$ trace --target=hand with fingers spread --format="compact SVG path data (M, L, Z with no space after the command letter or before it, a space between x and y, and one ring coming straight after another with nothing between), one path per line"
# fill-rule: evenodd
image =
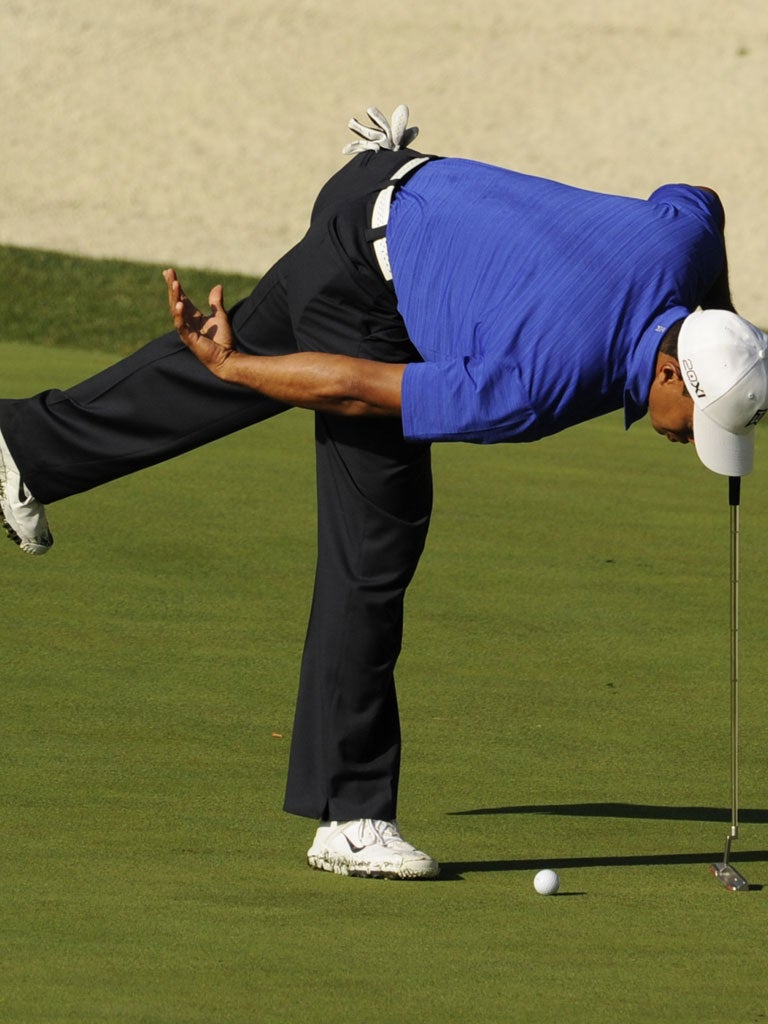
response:
M223 378L226 374L225 365L235 350L233 333L223 302L223 287L216 284L209 293L210 314L203 313L192 303L183 290L174 269L170 268L162 272L168 289L169 306L174 325L181 339L207 368L216 375Z
M234 335L223 302L222 285L215 285L209 293L210 315L202 313L185 294L174 270L170 268L162 272L168 288L169 306L174 325L182 341L209 371L222 380L258 391L287 405L344 415L400 416L401 407L401 383L406 364L382 363L350 356L318 352L298 352L266 356L238 352L234 346Z

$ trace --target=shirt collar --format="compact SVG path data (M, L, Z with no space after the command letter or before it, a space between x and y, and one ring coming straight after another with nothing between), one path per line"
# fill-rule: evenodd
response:
M625 428L628 429L636 421L643 417L647 411L650 388L653 381L658 350L664 335L671 325L690 314L689 308L678 306L667 310L655 317L641 336L628 367L627 378L624 396Z

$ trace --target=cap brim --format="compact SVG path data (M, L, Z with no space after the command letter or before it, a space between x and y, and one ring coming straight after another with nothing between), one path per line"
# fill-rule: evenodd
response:
M754 459L755 433L754 429L742 434L735 434L722 427L695 405L693 423L694 441L698 457L705 467L716 473L731 477L744 476L752 472Z

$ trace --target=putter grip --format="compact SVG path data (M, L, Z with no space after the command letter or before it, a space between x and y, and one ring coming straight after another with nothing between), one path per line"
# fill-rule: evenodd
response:
M738 506L740 503L740 491L741 477L738 476L734 477L729 477L729 502L730 506Z

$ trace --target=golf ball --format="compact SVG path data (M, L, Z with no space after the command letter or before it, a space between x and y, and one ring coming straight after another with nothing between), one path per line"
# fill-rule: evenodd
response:
M558 892L560 881L558 874L553 870L549 869L545 869L538 872L534 878L534 887L537 893L544 895L553 895Z

